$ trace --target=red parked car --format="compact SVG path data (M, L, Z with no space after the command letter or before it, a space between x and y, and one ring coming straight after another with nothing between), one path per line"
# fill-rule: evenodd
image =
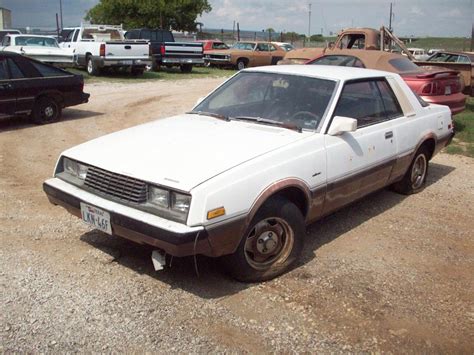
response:
M222 50L229 49L229 46L220 40L216 39L212 40L199 40L195 42L199 42L203 44L203 48L205 54L207 52L205 51L209 51Z
M466 97L462 92L464 88L464 81L461 75L458 71L440 67L426 66L418 66L405 57L398 54L380 51L373 51L349 49L350 50L334 50L327 54L323 54L306 62L305 64L318 65L329 65L348 66L382 70L396 73L401 76L412 90L428 103L445 105L449 106L453 115L459 113L465 109Z

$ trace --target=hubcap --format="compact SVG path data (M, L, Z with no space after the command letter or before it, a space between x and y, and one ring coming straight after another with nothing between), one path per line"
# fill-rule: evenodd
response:
M92 68L93 70L92 66L92 62L90 59L87 64L88 73L90 73L88 74L92 73Z
M245 244L245 257L250 266L258 270L265 270L274 265L284 263L289 256L292 250L294 242L294 235L293 231L287 222L282 219L274 217L265 219L257 223L250 232L247 237Z
M245 68L245 64L243 62L239 62L238 65L238 69L241 70Z
M51 106L47 106L44 110L44 113L46 117L51 118L54 114L54 110Z
M422 186L423 183L425 179L426 171L427 164L425 154L421 154L417 156L412 168L411 179L413 189L417 189Z

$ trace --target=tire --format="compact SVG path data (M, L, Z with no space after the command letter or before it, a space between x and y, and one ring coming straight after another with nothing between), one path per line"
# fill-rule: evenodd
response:
M239 59L237 62L236 66L238 70L242 70L246 68L247 67L247 63L246 60L242 59Z
M35 103L32 114L33 122L37 124L44 124L51 123L59 121L61 114L61 107L55 99L51 97L46 96L38 99Z
M392 187L393 190L399 193L407 195L417 193L424 189L428 172L429 158L430 156L428 148L423 146L422 145L416 153L413 160L404 176L400 181L393 184Z
M86 60L86 69L88 74L92 76L96 76L100 74L100 68L98 68L93 59L91 55L89 55Z
M296 205L286 199L279 197L274 197L265 203L256 214L244 235L236 251L232 254L222 258L223 265L232 277L243 282L257 282L269 280L286 272L297 259L302 250L305 232L305 224L303 215Z
M192 65L190 64L183 64L180 66L181 72L185 73L189 73L192 72Z

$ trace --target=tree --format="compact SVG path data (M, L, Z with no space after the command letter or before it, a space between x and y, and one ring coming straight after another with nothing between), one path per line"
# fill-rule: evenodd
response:
M87 12L86 19L93 23L102 24L122 24L127 28L139 27L172 29L179 31L196 31L196 18L204 12L210 12L212 8L207 0L101 0L98 4L92 8Z

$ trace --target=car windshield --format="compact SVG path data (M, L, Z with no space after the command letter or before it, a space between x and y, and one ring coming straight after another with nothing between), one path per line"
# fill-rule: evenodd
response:
M54 47L59 47L57 42L54 38L48 37L41 37L23 36L19 36L21 37L16 37L15 42L16 46L33 46Z
M275 73L241 72L228 81L195 107L192 113L201 113L210 114L215 117L230 119L243 119L257 123L294 127L300 129L316 129L325 113L328 105L335 90L336 82L331 80L300 76Z
M234 44L232 48L242 50L253 50L255 46L255 43L238 42Z

